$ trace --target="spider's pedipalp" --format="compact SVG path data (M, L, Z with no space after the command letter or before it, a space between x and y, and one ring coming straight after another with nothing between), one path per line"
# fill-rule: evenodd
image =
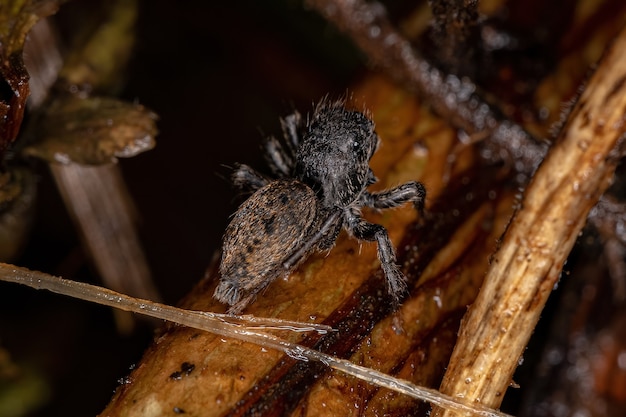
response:
M281 125L284 137L290 150L293 155L295 155L297 150L300 145L300 136L299 131L302 126L302 118L299 112L295 111L293 113L281 119Z
M283 147L277 138L271 136L266 139L264 146L265 150L265 156L268 163L274 174L279 177L288 177L292 175L292 173L294 162L292 157Z

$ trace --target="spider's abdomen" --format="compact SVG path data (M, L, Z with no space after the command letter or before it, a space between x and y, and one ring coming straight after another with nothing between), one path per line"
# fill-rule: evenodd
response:
M235 304L244 297L256 294L276 278L287 272L283 266L284 262L302 243L315 228L317 217L318 206L315 194L308 186L296 180L278 180L270 183L257 191L243 203L233 217L224 234L222 258L220 268L221 279L215 294L217 299L230 305Z

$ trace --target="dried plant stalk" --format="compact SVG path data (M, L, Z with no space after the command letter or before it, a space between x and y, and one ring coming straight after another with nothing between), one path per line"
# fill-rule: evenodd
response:
M457 343L441 387L442 392L464 398L471 403L481 403L495 408L499 406L545 303L560 275L564 263L591 210L612 180L618 159L622 156L626 108L626 28L608 49L573 110L556 143L530 183L519 209L504 235L500 249L495 254L479 296L464 319ZM445 416L453 414L439 409L432 415Z
M149 268L137 234L135 208L125 186L121 173L116 165L84 166L77 164L64 165L51 163L50 168L63 199L75 223L79 226L84 244L92 258L98 271L108 285L124 293L157 301L160 297L152 282Z

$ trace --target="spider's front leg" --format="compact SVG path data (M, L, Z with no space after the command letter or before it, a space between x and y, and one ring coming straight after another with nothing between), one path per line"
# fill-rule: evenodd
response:
M380 192L373 193L365 192L363 196L364 204L369 207L377 209L384 209L397 207L407 202L411 201L422 216L424 209L424 204L426 196L426 191L424 187L421 183L415 181L411 181L394 188Z
M345 211L346 223L346 227L351 234L358 239L369 241L376 241L378 249L378 257L386 278L388 291L393 298L396 307L399 303L400 297L407 289L405 278L396 263L396 257L395 250L389 237L386 229L380 225L371 223L363 219L357 209L352 208Z
M251 191L255 191L263 187L269 183L269 180L264 176L249 166L244 164L237 164L235 169L231 175L231 180L235 186L241 190Z

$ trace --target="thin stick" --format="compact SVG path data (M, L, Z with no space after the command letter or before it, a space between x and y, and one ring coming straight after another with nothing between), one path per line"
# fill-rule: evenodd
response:
M103 305L152 317L203 330L224 336L231 336L232 329L239 327L287 330L299 332L315 331L322 334L335 330L328 325L269 318L260 318L249 316L238 316L209 312L186 310L139 298L132 297L106 288L53 276L39 271L34 271L8 264L0 263L0 280L22 284L37 289L43 289L56 293Z
M269 334L252 330L244 324L250 316L235 317L216 313L186 310L132 297L107 289L88 284L64 279L40 272L34 271L8 264L0 263L0 280L26 285L36 289L42 289L96 303L161 319L223 336L237 339L280 351L295 359L306 361L310 360L321 362L332 368L346 373L369 383L401 393L417 399L430 402L434 405L470 416L493 417L507 417L507 414L476 404L470 405L462 403L450 396L444 395L435 390L418 386L407 381L395 378L378 371L361 366L285 340ZM284 330L308 331L313 330L322 333L332 330L329 326L288 321L253 318L252 323L257 327L269 321L273 328ZM241 321L234 324L233 320Z

